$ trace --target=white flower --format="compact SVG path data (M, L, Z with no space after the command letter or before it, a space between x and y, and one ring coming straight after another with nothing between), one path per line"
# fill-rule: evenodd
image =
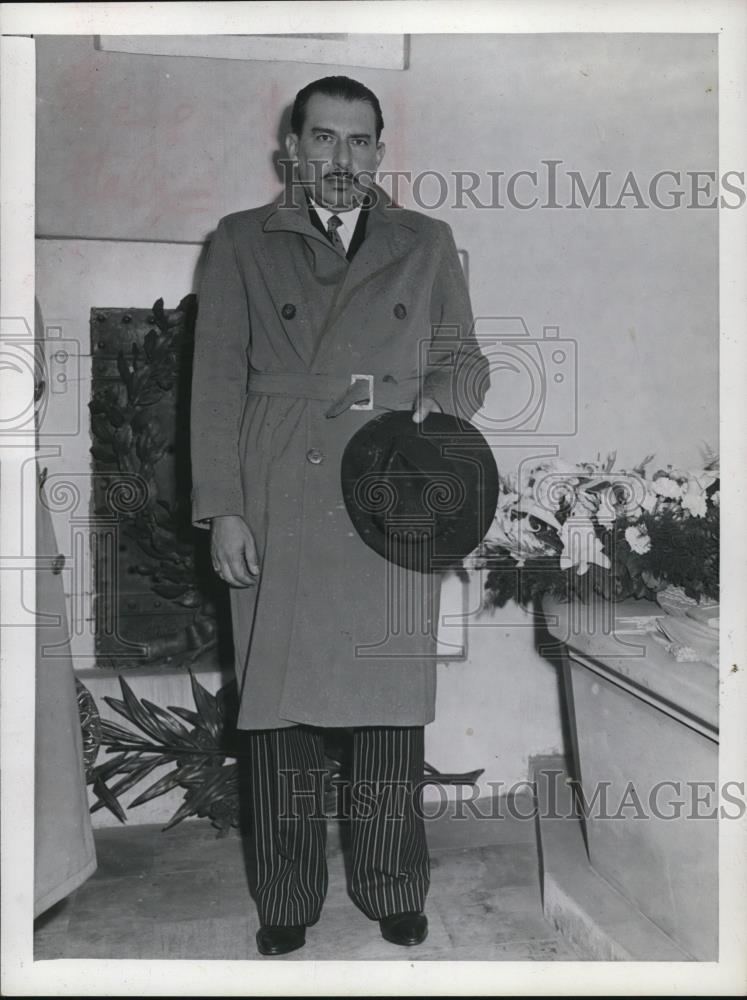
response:
M554 550L546 545L530 527L528 518L523 516L517 517L512 516L514 512L520 509L517 504L515 495L508 495L499 502L498 509L488 532L483 540L483 548L488 552L492 547L504 550L522 564L524 559L540 556L552 555Z
M508 493L514 493L518 492L518 477L516 473L510 472L510 473L501 473L501 494Z
M641 499L641 506L646 513L651 513L655 508L658 501L658 497L656 492L648 481L644 481L645 489L644 495Z
M517 502L519 498L518 493L511 491L513 492L499 492L497 507L498 511L503 511L514 506Z
M720 506L720 490L716 490L711 498L714 505L716 506Z
M571 512L571 516L578 514L582 516L594 514L598 511L599 501L595 495L585 490L579 490L576 496L575 502Z
M705 517L706 513L706 496L705 491L698 489L697 485L693 490L691 482L689 489L683 495L681 499L681 504L692 516L699 517Z
M612 483L613 487L612 496L607 497L606 493L601 495L606 507L612 504L614 513L623 514L631 521L639 519L644 512L652 513L658 502L658 496L653 490L651 481L646 480L638 471L630 472L624 470L617 474Z
M691 515L697 517L705 517L707 506L706 491L718 478L716 474L709 470L698 470L688 473L686 483L682 493L681 502L683 509Z
M651 549L651 540L645 525L634 525L625 529L625 539L632 551L643 555Z
M683 492L682 487L679 483L665 475L658 478L652 481L652 488L658 495L672 499L679 499Z
M718 478L718 474L710 470L700 470L688 473L687 477L689 481L694 481L702 491L706 491Z
M587 518L579 518L569 517L562 526L560 533L560 538L563 544L563 550L560 557L561 570L576 566L578 575L582 575L587 572L590 564L595 563L605 568L610 568L610 559L603 553L601 540L596 536L592 522Z

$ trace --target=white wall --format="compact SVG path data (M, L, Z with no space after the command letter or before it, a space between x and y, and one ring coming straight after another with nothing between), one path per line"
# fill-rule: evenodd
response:
M88 316L91 306L149 306L159 295L172 307L191 289L200 244L223 213L267 202L278 190L272 155L278 148L278 114L308 80L339 71L357 77L379 93L385 115L386 169L492 171L542 170L542 159L557 159L592 183L597 170L612 170L613 200L630 169L646 184L658 170L717 170L716 42L710 35L413 36L409 70L402 72L280 63L96 53L91 38L38 38L37 293L45 323L62 319L83 346L82 400L88 400ZM455 209L445 205L435 213L451 223L458 245L469 252L472 301L479 316L523 316L534 338L549 324L577 343L579 428L571 437L495 441L497 458L504 470L529 452L556 446L571 461L618 449L618 465L632 465L649 451L673 465L697 462L702 441L717 450L717 219L714 210ZM511 783L527 777L527 756L557 750L562 742L554 672L533 653L529 629L513 627L518 612L512 608L470 631L469 662L440 667L438 719L428 730L430 762L448 770L485 766L486 779ZM74 472L88 472L86 433L63 442L62 453L45 464ZM502 414L514 387L497 372L484 414ZM68 528L57 518L58 539ZM85 637L76 649L86 656Z

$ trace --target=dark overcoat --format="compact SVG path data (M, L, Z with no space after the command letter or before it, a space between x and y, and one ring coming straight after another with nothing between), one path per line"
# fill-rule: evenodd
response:
M258 585L230 591L236 669L241 691L240 728L284 727L298 722L318 726L423 725L434 719L436 638L441 578L395 567L365 545L354 530L344 506L340 482L340 459L352 434L382 409L411 409L419 391L434 397L444 411L471 417L488 388L487 363L475 342L466 281L448 224L396 206L377 188L378 198L368 214L365 239L351 261L310 223L307 204L285 203L285 195L270 205L225 216L219 223L210 246L199 294L191 404L192 513L195 526L218 514L242 514L255 535L260 563ZM335 416L327 415L335 398L359 374L373 375L373 411L349 408L344 397Z

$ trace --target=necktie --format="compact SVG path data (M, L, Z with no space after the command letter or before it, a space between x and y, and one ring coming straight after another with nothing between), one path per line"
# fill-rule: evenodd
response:
M337 230L343 223L341 219L336 215L332 215L329 219L327 225L327 233L332 245L344 251L344 245L340 236Z

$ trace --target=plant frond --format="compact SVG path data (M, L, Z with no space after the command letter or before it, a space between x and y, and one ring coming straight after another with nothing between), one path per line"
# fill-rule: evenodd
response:
M165 730L169 732L171 738L184 743L191 747L195 747L199 746L198 742L186 728L171 714L166 710L143 698L141 702L145 709L150 712L153 717L161 723Z
M215 743L219 742L220 734L220 718L216 699L197 679L192 671L189 671L193 697L201 723Z
M216 793L232 776L223 776L220 771L212 779L207 781L197 789L188 791L183 804L171 818L163 829L170 829L189 816L195 814L199 815L201 810L205 810L213 799ZM236 765L227 765L222 771L228 771Z
M132 768L119 782L111 785L110 790L113 794L118 796L127 791L143 779L156 768L169 764L174 759L166 757L165 759L156 758L148 761L140 761L137 766Z
M93 790L99 800L101 806L108 808L122 824L126 824L126 816L122 807L118 801L101 778L96 778L93 783ZM91 811L95 811L99 806L98 802Z
M188 775L186 774L193 769L185 767L176 769L163 776L150 786L135 799L130 804L130 808L140 805L164 794L181 784Z

